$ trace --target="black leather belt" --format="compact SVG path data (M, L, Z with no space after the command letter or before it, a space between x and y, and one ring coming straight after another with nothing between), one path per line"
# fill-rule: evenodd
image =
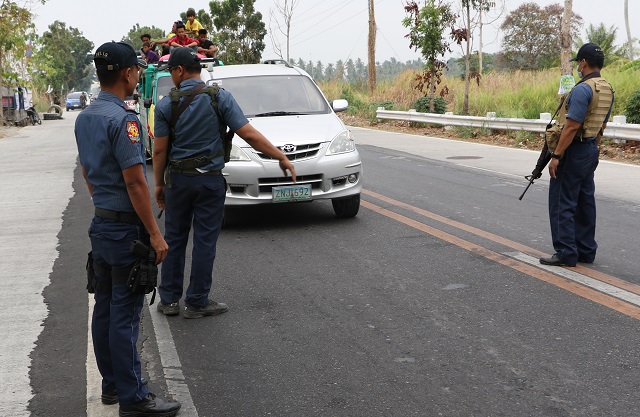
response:
M142 225L143 223L135 212L121 212L95 207L95 215L101 217L112 220L125 223L137 225Z
M190 169L180 169L172 167L170 169L171 174L172 173L183 174L190 174L211 175L222 175L222 171L220 170L213 170L201 172L194 168Z

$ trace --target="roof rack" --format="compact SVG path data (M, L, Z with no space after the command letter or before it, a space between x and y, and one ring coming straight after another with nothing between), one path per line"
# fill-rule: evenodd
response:
M264 64L284 65L288 67L289 68L293 68L293 66L287 61L283 59L267 59L262 62Z

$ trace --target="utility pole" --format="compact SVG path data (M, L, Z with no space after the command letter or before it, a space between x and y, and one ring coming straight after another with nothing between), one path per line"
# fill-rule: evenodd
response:
M375 54L376 31L376 27L374 9L374 0L369 0L369 24L368 47L368 68L369 88L370 94L374 94L373 93L376 87L376 77Z
M572 16L572 4L573 0L565 0L564 5L564 10L561 28L561 67L562 75L572 75L572 65L569 61L571 58L571 36L570 32Z

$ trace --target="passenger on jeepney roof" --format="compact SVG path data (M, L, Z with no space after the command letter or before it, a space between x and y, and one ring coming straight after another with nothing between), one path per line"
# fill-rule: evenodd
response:
M172 28L171 32L167 33L166 37L165 39L157 40L154 42L154 46L157 45L161 45L162 47L162 56L167 55L170 53L170 49L169 40L176 36L177 29L176 28L178 24L180 24L184 25L184 23L180 20L174 22Z
M151 35L149 34L142 34L140 37L140 39L142 43L143 46L145 42L149 42L150 44L150 49L155 52L155 46L156 42L155 41L151 41ZM139 50L143 51L142 55L144 56L144 52L142 46Z
M142 55L143 60L144 60L149 64L153 64L158 63L159 59L160 58L156 52L151 49L151 44L147 41L143 43L142 50L143 54Z
M186 13L187 18L187 22L185 24L186 34L190 36L194 36L198 35L199 31L204 28L196 18L196 13L193 8L189 8Z
M202 54L208 57L216 58L218 50L218 48L211 40L207 39L207 29L200 29L198 32L198 40L199 42L198 53Z
M170 39L169 39L168 43L170 47L170 52L176 48L185 47L191 48L195 52L197 53L199 44L198 40L191 38L186 35L186 31L185 26L181 21L179 24L176 24L176 36Z

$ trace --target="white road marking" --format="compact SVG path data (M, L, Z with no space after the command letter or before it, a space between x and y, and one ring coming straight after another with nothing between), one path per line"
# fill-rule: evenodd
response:
M640 307L640 296L612 285L584 275L566 268L559 267L540 264L538 259L520 252L508 252L503 254L555 274L563 277L603 293L627 302Z
M198 413L196 409L184 376L181 363L178 355L167 319L162 313L158 312L154 305L149 308L151 318L156 337L157 345L165 379L170 396L181 403L180 415L192 417L198 417ZM152 294L147 295L147 301L150 302Z

